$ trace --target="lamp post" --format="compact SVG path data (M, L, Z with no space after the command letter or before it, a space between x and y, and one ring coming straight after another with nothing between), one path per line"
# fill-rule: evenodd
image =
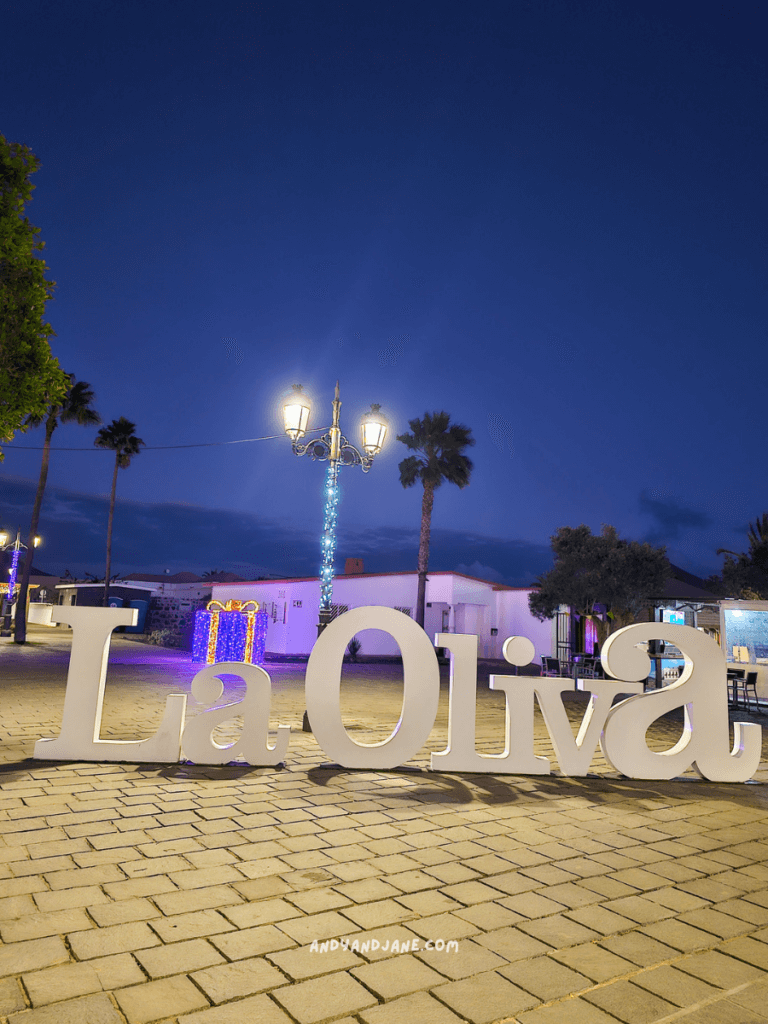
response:
M4 551L9 549L13 551L9 577L7 594L3 603L3 624L0 633L1 638L11 636L11 614L18 571L18 565L22 548L27 549L27 546L20 541L20 530L17 529L16 537L14 542L10 543L10 534L6 531L0 531L0 550ZM43 540L40 536L35 536L33 545L36 549Z
M369 471L375 457L381 451L389 424L377 405L372 405L370 411L364 415L361 424L362 452L353 446L341 432L339 421L341 404L337 380L334 397L332 425L326 434L300 444L308 429L311 404L301 385L293 385L293 391L283 404L284 425L286 434L290 437L294 454L298 456L307 455L314 461L328 461L324 494L324 516L321 543L320 595L318 636L331 620L331 606L333 587L337 516L339 498L338 479L340 467L359 466L364 473Z

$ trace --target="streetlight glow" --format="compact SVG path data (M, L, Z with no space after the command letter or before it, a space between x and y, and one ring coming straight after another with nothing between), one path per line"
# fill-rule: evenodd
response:
M303 437L308 428L311 405L308 397L304 394L302 385L294 384L292 393L283 404L284 430L294 443Z

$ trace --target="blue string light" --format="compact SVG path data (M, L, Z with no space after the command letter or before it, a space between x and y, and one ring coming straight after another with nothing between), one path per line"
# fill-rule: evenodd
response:
M229 661L262 665L265 657L265 646L268 618L266 611L246 612L235 610L216 611L201 609L196 612L192 651L192 661L196 663L217 663ZM253 627L249 645L249 616L253 616Z
M325 498L322 543L322 562L320 572L320 610L330 611L333 591L334 566L336 543L337 509L339 501L338 474L340 464L335 459L329 463L326 475Z
M8 601L12 601L13 599L15 585L17 577L18 565L20 553L20 549L15 548L12 555L11 569L9 579L7 597Z

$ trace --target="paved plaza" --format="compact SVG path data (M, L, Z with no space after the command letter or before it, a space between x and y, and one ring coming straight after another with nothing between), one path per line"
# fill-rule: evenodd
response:
M34 740L59 732L69 650L69 631L33 628L26 648L0 640L0 820L0 1022L11 1024L470 1024L667 1024L746 1024L768 1020L768 748L753 784L708 784L688 775L664 784L618 778L598 755L587 778L439 774L428 771L429 752L446 746L447 677L435 728L420 755L394 771L348 771L331 765L311 734L301 732L304 665L267 665L273 680L272 725L291 724L293 731L284 768L34 762ZM167 693L187 692L196 668L185 654L113 637L101 737L134 740L155 732ZM346 725L358 741L382 740L398 722L401 693L396 665L349 665L341 688ZM488 753L503 749L504 696L479 685L478 748ZM683 721L673 717L654 726L648 740L660 750L676 741ZM554 756L541 719L536 717L537 753ZM585 708L576 698L567 705L573 722ZM236 736L236 721L221 734Z

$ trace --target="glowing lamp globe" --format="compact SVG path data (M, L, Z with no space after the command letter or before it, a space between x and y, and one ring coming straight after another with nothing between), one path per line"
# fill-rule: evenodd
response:
M308 396L304 393L301 385L293 385L292 394L283 402L284 430L294 443L301 438L307 431L311 407Z
M4 547L8 542L10 536L8 532L4 531L0 531L0 547Z
M371 409L363 418L361 425L362 439L362 445L367 455L371 458L379 454L382 449L388 427L388 421L380 411L380 405L372 404Z
M34 537L33 546L36 548L40 546L42 542L42 537L40 536L36 536Z

